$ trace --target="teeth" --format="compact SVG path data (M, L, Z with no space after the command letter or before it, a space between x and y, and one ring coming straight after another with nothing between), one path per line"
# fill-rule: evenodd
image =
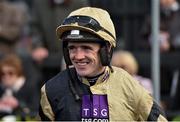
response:
M78 62L77 64L83 66L88 64L85 62Z

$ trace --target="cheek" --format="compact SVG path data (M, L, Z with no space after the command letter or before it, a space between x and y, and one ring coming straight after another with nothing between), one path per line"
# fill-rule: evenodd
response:
M76 56L75 55L71 53L69 53L69 58L72 59Z
M93 59L95 63L96 62L98 64L101 62L99 54L95 54L97 55L93 55Z
M12 76L8 76L1 78L5 81L3 82L11 82L17 79L18 77L14 75Z

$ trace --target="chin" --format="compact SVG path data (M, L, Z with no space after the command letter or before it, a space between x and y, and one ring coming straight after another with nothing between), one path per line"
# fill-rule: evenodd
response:
M86 71L81 71L83 70L79 71L77 70L78 75L84 77L89 75L90 73Z
M86 74L88 73L82 72L78 72L77 70L77 73L78 75L83 77L88 75Z

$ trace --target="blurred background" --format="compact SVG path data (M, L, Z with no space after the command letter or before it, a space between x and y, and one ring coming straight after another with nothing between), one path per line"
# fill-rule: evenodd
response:
M117 38L117 46L115 51L122 50L128 51L134 56L138 63L138 75L145 77L151 80L151 84L153 85L151 69L152 60L151 55L152 40L151 25L152 21L151 10L152 6L151 5L152 0L0 0L0 62L4 62L4 61L8 55L16 55L21 60L23 75L25 81L18 87L23 91L24 84L29 83L36 92L35 102L37 103L39 99L39 92L43 83L51 78L63 69L64 69L64 65L61 47L61 42L56 37L55 31L58 26L71 11L84 6L90 6L99 7L107 10L110 14L115 26ZM180 8L179 4L180 0L159 0L160 18L159 42L160 48L160 103L165 112L168 120L178 120L180 115L180 85L179 81L180 59ZM24 100L24 95L20 94L18 98L14 93L14 87L16 83L12 83L12 86L6 86L3 81L4 77L9 77L14 76L9 70L14 68L6 69L2 67L7 63L0 63L0 87L0 95L2 103L0 107L1 118L7 115L14 115L21 116L18 118L22 120L33 119L37 119L38 107L36 104L32 110ZM11 104L3 101L6 97L10 95L16 98ZM13 74L18 74L17 71L13 70ZM10 88L12 93L8 93ZM5 105L10 104L9 107Z

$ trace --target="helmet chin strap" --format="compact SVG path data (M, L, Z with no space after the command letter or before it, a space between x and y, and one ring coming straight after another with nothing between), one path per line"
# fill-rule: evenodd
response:
M70 80L68 80L70 89L74 96L76 101L80 100L81 99L78 93L77 92L77 91L74 86L73 83L74 82L76 81L73 79L78 79L76 75L74 76L77 78L73 78L73 76L71 75L73 75L71 71L70 70L68 65L66 65L67 70L70 78Z
M110 61L111 63L111 59L113 54L114 49L111 44L108 49L109 55L109 63L108 67L110 68L111 72L115 72L114 71L112 67Z

